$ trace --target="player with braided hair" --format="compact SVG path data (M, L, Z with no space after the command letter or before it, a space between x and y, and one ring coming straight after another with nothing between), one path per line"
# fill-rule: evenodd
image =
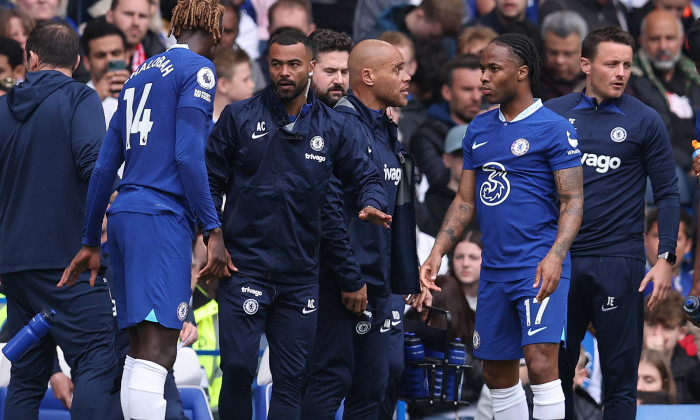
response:
M519 358L525 357L534 395L534 419L564 419L564 399L557 368L557 357L566 326L565 317L571 265L568 251L581 223L583 203L582 171L576 131L567 120L543 106L541 100L533 98L532 85L537 80L540 61L533 43L522 35L504 34L491 41L481 55L483 96L491 103L500 104L500 108L477 116L472 121L463 140L464 165L458 193L448 210L430 255L421 268L421 282L433 289L442 256L454 246L476 212L482 233L483 250L473 347L475 356L483 360L483 378L491 392L495 419L528 419L528 410L524 391L518 377Z
M197 277L204 280L227 277L236 269L224 247L221 226L209 191L204 160L204 146L212 115L216 80L212 62L221 34L220 22L223 9L215 0L180 0L173 11L172 30L180 43L144 62L126 81L119 98L119 105L104 140L89 186L82 248L66 270L59 284L71 284L79 273L89 268L94 282L99 266L101 224L118 169L124 162L124 176L118 187L119 192L108 212L108 239L113 275L112 293L117 305L117 317L120 329L129 328L130 348L124 367L121 391L122 410L125 418L163 419L165 415L164 382L175 361L178 336L189 309L191 246L195 230L195 216L208 238L208 261Z

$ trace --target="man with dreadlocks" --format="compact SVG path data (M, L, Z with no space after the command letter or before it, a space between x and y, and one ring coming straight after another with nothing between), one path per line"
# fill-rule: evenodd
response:
M591 31L582 42L581 68L586 76L586 86L583 92L573 93L548 101L545 105L573 123L581 140L585 200L584 215L579 233L571 248L572 260L571 290L568 306L567 348L561 350L559 360L560 377L565 394L571 397L579 346L590 322L596 330L603 381L603 415L605 419L634 419L637 405L637 371L642 349L644 310L644 288L653 280L653 291L648 303L650 310L663 299L670 287L680 218L677 179L670 141L661 118L655 110L623 92L630 77L633 58L634 40L630 34L617 27L608 27ZM646 275L643 237L646 179L649 178L658 212L658 260ZM567 418L573 418L574 410L572 398L566 400Z
M195 214L208 240L208 260L198 277L206 280L227 276L235 269L224 247L221 226L209 192L203 156L208 124L211 119L216 80L211 61L221 37L220 21L223 8L214 0L180 0L173 11L172 32L180 42L167 51L148 60L131 75L120 94L118 109L109 126L89 186L82 248L65 271L59 285L71 284L79 273L88 268L92 271L91 281L95 280L99 266L101 224L118 169L124 161L124 176L118 187L119 192L108 212L108 240L113 271L112 291L116 302L119 327L129 330L130 347L124 368L121 391L122 410L125 418L163 419L165 415L164 382L175 361L177 339L187 313L191 294L190 283L191 245L194 236Z
M524 391L518 377L519 358L525 357L534 395L534 419L564 419L564 397L558 377L557 358L566 323L565 317L571 267L568 251L581 223L583 200L582 172L576 132L568 121L542 106L541 100L533 98L532 89L539 78L540 61L534 44L522 35L504 34L491 41L481 55L483 96L491 103L500 104L500 108L476 116L470 125L463 140L464 165L458 193L448 210L430 255L421 268L421 280L432 288L443 256L455 245L476 212L483 236L482 265L473 346L475 356L484 360L483 377L491 392L495 420L528 420L528 410Z

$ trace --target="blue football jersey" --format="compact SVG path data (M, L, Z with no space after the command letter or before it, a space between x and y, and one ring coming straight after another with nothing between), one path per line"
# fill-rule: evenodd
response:
M499 110L493 110L478 116L469 125L463 142L464 170L474 170L476 175L475 198L478 219L483 236L482 278L491 281L511 281L534 277L537 265L549 251L556 237L559 211L558 198L553 172L559 170L581 165L576 132L569 122L550 110L542 107L542 102L538 100L512 121L506 121ZM568 254L562 268L562 277L570 277L570 260Z
M181 215L192 223L194 209L206 228L219 224L207 186L206 198L199 194L193 203L188 202L185 183L200 182L207 184L203 158L203 149L208 132L196 133L195 138L189 139L186 147L201 148L202 180L184 179L178 165L176 143L176 114L179 109L190 108L201 110L210 122L213 109L216 79L211 61L191 51L185 45L175 45L165 52L149 59L134 72L125 84L119 98L119 106L109 126L119 132L125 166L122 180L119 186L119 195L108 212L128 211L152 214L171 212Z

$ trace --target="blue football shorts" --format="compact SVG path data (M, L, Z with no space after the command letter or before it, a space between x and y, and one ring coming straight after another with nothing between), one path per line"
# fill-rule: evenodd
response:
M108 216L108 240L110 259L113 271L112 294L116 303L118 324L120 329L132 326L144 320L155 321L168 328L181 329L189 308L188 304L192 292L190 288L191 279L192 241L190 230L185 221L173 214L160 214L156 215L126 212L119 212Z
M479 280L479 287L473 344L475 357L486 360L515 360L523 357L522 346L538 343L558 343L565 340L565 336L568 291L570 282L569 278L562 278L555 292L539 303L533 302L540 288L533 288L534 277L508 282L491 282L483 279Z

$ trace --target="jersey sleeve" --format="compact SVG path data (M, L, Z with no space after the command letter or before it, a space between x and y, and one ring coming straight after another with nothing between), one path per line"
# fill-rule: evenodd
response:
M552 171L570 168L577 166L581 166L581 152L579 148L579 139L575 129L570 123L562 118L561 120L554 125L552 130L547 133L551 136L550 147L548 151L548 158Z
M473 129L471 123L467 128L465 135L462 141L463 161L463 170L474 170L472 156L472 149L471 145L473 144Z
M202 110L207 116L211 116L213 109L213 105L216 83L216 78L213 66L208 60L203 58L189 64L181 82L179 89L179 99L177 109L188 107Z

